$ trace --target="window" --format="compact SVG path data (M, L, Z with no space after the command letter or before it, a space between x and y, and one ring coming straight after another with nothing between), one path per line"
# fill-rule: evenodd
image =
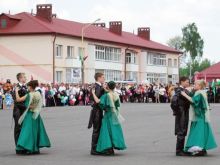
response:
M126 72L126 80L138 81L137 80L137 76L138 78L137 73L138 72Z
M177 59L174 59L174 67L177 67L178 65Z
M7 21L5 19L1 19L1 28L6 28L7 26Z
M171 67L172 67L172 59L170 57L168 60L168 66Z
M147 78L146 79L151 83L159 82L160 83L166 83L167 77L166 79L166 74L160 73L147 73Z
M62 71L56 71L56 82L58 83L62 83Z
M56 45L56 57L62 57L62 52L63 46L61 45Z
M108 47L97 45L96 44L95 51L95 56L96 60L106 61L119 62L120 62L121 58L121 49L118 48Z
M67 46L67 58L73 58L74 56L74 47L72 46Z
M155 53L149 52L147 56L147 64L152 65L166 66L166 55L158 53Z
M136 58L137 54L134 52L130 52L132 53L126 53L126 63L131 64L136 64Z
M96 74L98 72L104 73L105 77L105 80L108 81L118 81L122 80L121 71L115 70L101 70L97 69L95 70Z
M172 77L172 84L174 84L178 83L179 80L179 76L177 74L173 74Z

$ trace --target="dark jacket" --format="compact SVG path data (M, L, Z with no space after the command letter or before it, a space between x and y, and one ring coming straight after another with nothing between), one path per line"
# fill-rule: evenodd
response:
M23 102L16 102L16 98L15 91L13 93L13 99L15 100L13 114L15 116L20 117L26 109L24 100ZM22 87L19 83L18 85L17 83L16 88L20 89L18 91L19 96L22 97L26 95L28 93L27 88L24 84Z
M99 123L102 121L98 121L102 119L102 112L99 106L99 104L97 104L94 100L93 96L91 93L91 98L90 98L92 101L92 109L90 114L89 125L88 123L88 128L91 128L94 123ZM100 98L105 92L104 88L98 84L96 82L95 84L95 93L98 98Z
M175 89L176 94L178 97L178 103L179 107L176 113L175 126L175 134L178 135L182 136L186 136L187 132L189 116L190 101L185 98L185 97L181 95L181 91L183 91L188 95L190 94L189 91L181 87L177 87L179 88Z

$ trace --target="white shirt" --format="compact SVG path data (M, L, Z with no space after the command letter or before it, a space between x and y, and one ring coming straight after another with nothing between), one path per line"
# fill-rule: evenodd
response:
M101 86L103 85L99 82L95 82L99 85Z

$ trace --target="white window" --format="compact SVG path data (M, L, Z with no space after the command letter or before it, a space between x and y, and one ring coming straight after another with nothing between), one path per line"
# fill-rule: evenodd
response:
M166 66L166 55L158 53L149 52L147 56L147 64L151 65Z
M96 60L106 61L119 62L120 62L121 58L121 49L118 48L108 47L97 45L96 44L95 51L95 56Z
M118 81L122 80L122 78L121 71L115 70L101 70L97 69L95 70L96 74L98 72L104 73L105 79L107 81Z
M137 56L138 55L134 52L129 53L131 52L127 53L126 54L126 63L129 64L136 64L137 60L136 61Z
M126 72L126 80L128 80L137 81L138 75L137 77L137 72Z
M62 71L56 71L56 82L58 83L62 83Z
M174 84L178 83L179 80L179 76L177 74L173 74L172 77L172 84Z
M146 79L151 83L159 82L160 83L166 83L167 77L166 79L166 74L160 73L147 73Z
M74 56L74 47L72 46L67 46L67 58L73 58Z
M178 65L177 59L174 59L174 67L177 67Z
M170 57L168 60L168 66L171 67L172 67L172 59Z
M62 57L63 46L62 45L58 45L57 43L56 48L56 57Z

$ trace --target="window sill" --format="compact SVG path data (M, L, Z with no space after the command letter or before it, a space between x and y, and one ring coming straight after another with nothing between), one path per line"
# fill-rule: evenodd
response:
M64 59L78 59L75 57L67 57Z

